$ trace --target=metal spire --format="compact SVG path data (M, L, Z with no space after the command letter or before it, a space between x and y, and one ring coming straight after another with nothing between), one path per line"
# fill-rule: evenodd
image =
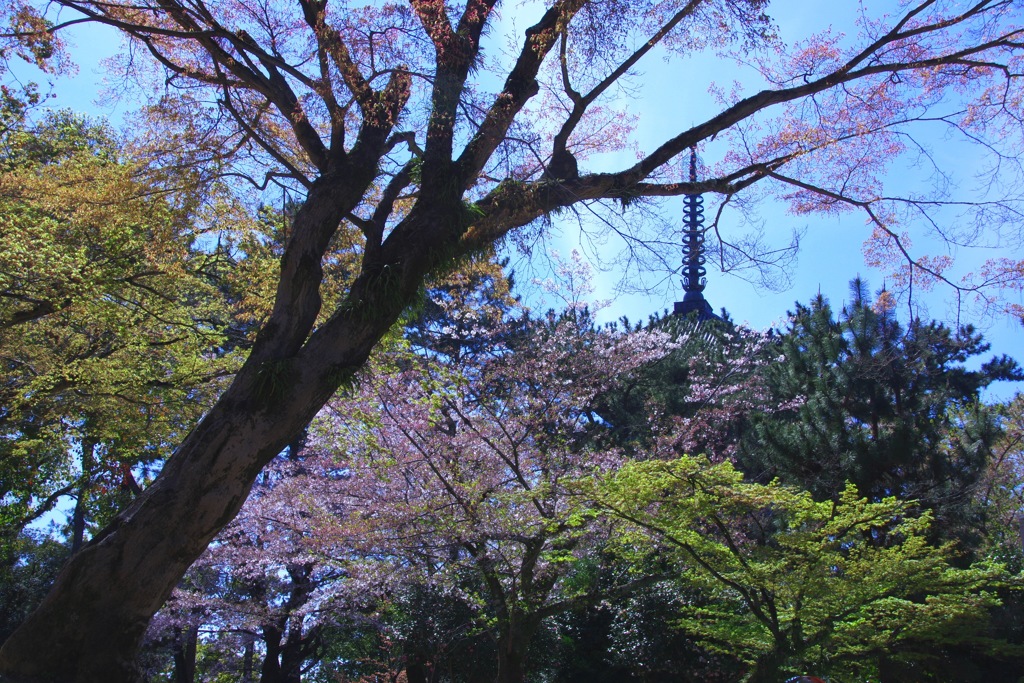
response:
M698 321L717 318L708 302L704 299L703 292L707 282L705 265L706 261L704 246L705 238L703 199L702 194L688 194L684 196L683 269L683 287L685 294L682 302L676 302L674 309L675 314L684 316L696 311ZM689 179L692 184L697 182L697 161L695 149L691 148Z

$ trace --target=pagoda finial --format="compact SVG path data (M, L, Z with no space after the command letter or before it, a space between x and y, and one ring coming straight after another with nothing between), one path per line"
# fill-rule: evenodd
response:
M683 301L675 303L675 313L683 315L696 311L700 320L716 317L707 301L703 298L703 291L706 286L706 260L704 249L705 236L703 198L700 193L684 195L683 268L683 288L685 293ZM697 157L695 148L691 148L689 178L691 183L697 183Z

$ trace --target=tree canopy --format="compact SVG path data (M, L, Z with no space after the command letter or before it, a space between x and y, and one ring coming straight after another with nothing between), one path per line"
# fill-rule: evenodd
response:
M809 493L788 489L778 484L745 483L729 462L712 465L706 460L685 457L677 460L629 463L607 479L597 496L597 504L633 525L619 541L632 553L642 552L653 536L679 557L683 582L700 587L707 601L683 607L678 625L712 648L737 656L751 667L747 681L779 681L783 675L814 671L871 680L894 661L925 663L932 657L941 663L942 646L987 641L985 608L999 602L994 591L1007 579L999 567L983 565L961 570L950 565L954 547L929 545L926 536L932 519L929 513L914 515L910 505L891 496L874 503L858 496L855 486L848 485L834 501L815 502ZM922 679L911 667L904 675L909 679Z
M139 493L131 468L161 462L168 454L169 442L188 429L216 391L215 380L231 372L238 360L222 352L231 318L228 302L218 289L220 254L194 250L197 219L193 212L168 203L162 188L145 180L109 129L66 112L55 112L35 124L13 123L0 138L0 354L4 371L0 397L0 513L6 538L52 509L59 498L73 493L82 501L102 488Z
M790 323L770 348L779 361L765 367L763 404L770 410L749 412L736 461L751 475L765 482L775 477L806 488L822 499L840 496L847 482L854 482L861 494L877 499L892 495L918 500L934 511L945 534L965 532L973 503L970 492L982 475L998 433L996 413L981 403L981 391L995 382L1022 378L1020 367L1006 355L980 359L989 347L970 324L952 329L940 323L913 318L905 327L886 303L886 291L872 298L863 279L851 282L851 301L836 315L821 294L791 313Z
M181 438L156 480L68 563L50 594L0 650L0 673L37 680L127 680L133 676L132 658L148 622L189 566L239 510L262 467L289 445L340 385L346 384L419 293L427 276L508 237L529 245L554 213L574 207L600 212L607 205L640 210L645 199L702 192L737 200L760 189L785 194L794 212L860 210L871 227L869 256L880 263L894 256L906 287L942 278L966 292L1019 286L1020 262L995 258L967 282L947 275L948 260L913 253L906 231L921 224L942 233L938 208L959 204L936 182L936 193L903 192L885 175L896 158L919 155L941 179L943 168L913 137L919 126L935 126L977 145L997 169L989 191L966 205L991 234L1014 240L1020 183L999 185L1016 172L1021 136L1017 71L1022 47L1018 9L1010 0L926 1L898 4L889 15L865 8L851 34L826 33L788 44L779 39L764 0L701 0L629 3L592 0L555 0L530 7L530 27L509 33L510 46L487 42L499 25L497 0L412 0L407 4L334 5L324 0L218 3L61 0L40 7L20 0L0 10L8 29L0 57L22 56L45 64L61 57L60 31L81 22L97 22L120 30L128 41L123 67L145 85L161 84L148 112L153 126L149 149L156 167L196 169L196 183L218 175L289 186L302 197L282 236L272 304L263 316L244 364L195 428ZM633 124L619 96L645 60L660 54L681 62L700 52L751 63L757 78L748 90L720 91L718 112L690 126L682 126L614 171L589 166L599 153L629 148ZM697 182L676 181L681 154L702 144L708 148L708 172ZM657 240L634 213L617 230L637 254Z

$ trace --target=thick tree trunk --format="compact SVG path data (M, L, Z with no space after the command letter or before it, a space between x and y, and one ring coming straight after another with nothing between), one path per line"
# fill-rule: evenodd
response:
M266 443L272 449L283 442L266 418L244 423L244 414L230 408L213 411L179 451L177 463L170 460L161 478L109 527L72 558L41 605L0 649L0 670L13 681L43 681L61 683L96 681L130 681L135 678L134 655L151 617L215 533L237 513L260 466L274 455L270 450L253 453L246 443ZM61 652L60 658L51 655L55 647Z
M510 650L503 648L499 652L498 671L498 675L497 679L498 683L525 683L526 679L525 666L525 652L516 649Z
M503 652L499 654L499 662L498 683L525 683L526 678L525 669L525 657L524 653L516 652Z
M282 683L301 683L302 664L305 662L304 643L302 639L293 642L289 637L289 641L282 646L281 655L281 679Z
M303 634L303 617L294 615L294 611L306 604L316 586L312 579L312 564L295 565L288 566L288 573L293 581L289 598L284 607L284 613L275 623L264 625L263 632L267 654L264 662L260 683L301 683L302 666L317 637L318 627L314 625L307 633Z
M325 174L314 185L293 226L294 232L281 265L281 282L271 319L261 330L245 364L227 390L166 463L159 477L135 501L67 563L47 597L0 648L0 681L18 683L132 683L138 677L134 659L150 619L216 534L237 514L261 469L295 439L338 387L365 363L371 350L416 295L426 273L455 251L461 206L456 199L448 213L411 214L393 232L352 286L346 307L310 334L320 309L321 257L340 220L362 196L362 188L346 200L338 175ZM373 177L375 166L350 170Z
M303 395L290 392L273 406L256 413L251 405L260 392L251 373L249 383L242 375L167 464L157 481L106 529L83 548L64 568L49 596L0 650L0 670L13 681L96 682L113 683L135 679L134 657L149 620L216 533L237 513L259 471L306 425L326 398L314 374L328 370L310 362L304 369L296 362L289 376ZM365 338L360 364L373 342ZM62 656L49 655L57 643Z
M237 514L260 470L304 428L343 378L342 372L357 369L402 309L393 303L376 320L350 326L352 333L343 337L341 353L311 340L301 352L273 370L283 376L267 379L265 366L249 364L167 463L158 479L105 529L66 564L49 595L0 649L0 680L18 683L123 683L137 679L134 658L149 621L190 566L219 530Z

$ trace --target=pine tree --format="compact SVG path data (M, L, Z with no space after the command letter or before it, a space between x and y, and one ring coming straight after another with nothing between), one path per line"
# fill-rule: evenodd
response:
M819 295L806 306L798 304L788 330L777 340L780 362L767 366L765 375L776 413L752 415L752 426L743 441L738 461L749 475L765 481L774 477L808 488L819 499L837 497L850 480L862 494L876 500L888 496L919 500L935 512L942 528L967 533L963 527L970 503L970 489L983 471L997 432L995 419L979 400L980 391L995 381L1021 377L1017 363L1005 356L991 359L975 371L964 366L965 362L986 352L989 348L970 325L953 330L943 324L914 319L904 328L887 306L884 292L873 302L862 279L851 282L852 301L836 318L828 301Z

